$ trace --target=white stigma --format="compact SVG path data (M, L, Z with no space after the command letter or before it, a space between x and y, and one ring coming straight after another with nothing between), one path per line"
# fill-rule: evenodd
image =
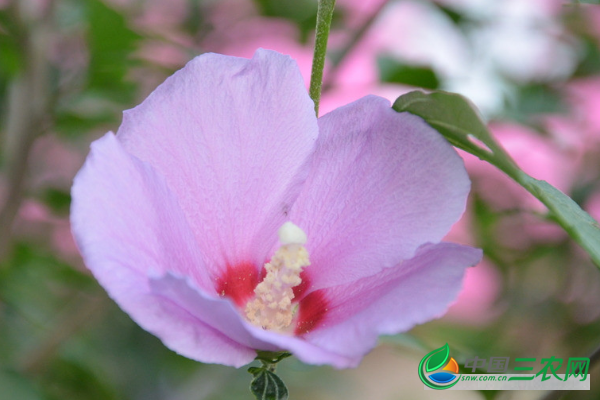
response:
M279 240L282 245L296 244L303 245L306 243L307 239L306 233L300 228L291 222L289 221L284 223L281 227L278 232Z
M247 303L245 312L248 320L252 323L265 329L279 331L283 331L291 325L294 315L292 301L294 297L293 288L301 283L300 273L304 267L310 265L309 254L303 245L308 241L305 232L297 226L290 222L285 222L278 232L281 247L276 251L269 263L265 264L266 275L262 282L258 284L254 291L256 296Z

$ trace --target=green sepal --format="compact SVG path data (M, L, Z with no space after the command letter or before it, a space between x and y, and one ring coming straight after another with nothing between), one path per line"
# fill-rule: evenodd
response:
M254 359L267 364L275 364L288 357L293 355L289 352L284 351L282 352L260 351L257 351L257 357Z

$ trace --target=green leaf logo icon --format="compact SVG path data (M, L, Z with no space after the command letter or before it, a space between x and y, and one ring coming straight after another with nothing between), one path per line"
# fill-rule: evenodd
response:
M458 368L456 361L450 357L450 352L449 345L446 343L445 345L428 353L419 363L418 371L419 377L424 384L430 388L438 390L447 389L454 386L459 381ZM429 375L428 374L441 368L449 364L451 362L451 368L446 368L449 372L445 371L436 373Z
M426 357L429 357L426 364L426 372L430 372L436 370L440 368L448 362L449 356L449 347L447 343L440 348L428 353Z

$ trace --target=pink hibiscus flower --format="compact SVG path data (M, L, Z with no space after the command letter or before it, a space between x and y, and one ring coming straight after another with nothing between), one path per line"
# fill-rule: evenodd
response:
M240 367L254 360L256 349L272 351L289 350L306 363L353 367L376 343L378 335L398 333L443 314L459 292L465 268L479 262L481 250L440 241L463 212L470 184L461 159L446 141L416 116L391 110L389 101L371 95L317 119L297 66L288 56L259 49L251 60L212 54L197 57L155 90L141 105L127 112L116 136L110 132L96 142L72 189L72 228L86 264L112 298L142 327L159 337L170 348L191 359Z

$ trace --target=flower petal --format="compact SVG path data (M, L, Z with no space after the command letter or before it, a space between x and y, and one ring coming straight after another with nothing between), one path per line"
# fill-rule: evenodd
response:
M129 152L152 166L164 176L168 185L176 195L196 237L207 267L226 292L234 286L244 294L230 294L242 303L250 285L238 285L248 274L248 269L260 270L277 240L276 230L283 224L307 174L318 131L314 110L296 63L290 57L266 50L258 50L251 60L214 54L205 54L196 58L162 84L139 106L126 112L117 137Z
M384 268L391 267L413 256L417 248L427 242L438 243L464 211L470 183L461 159L444 138L418 117L407 113L397 113L391 108L388 100L374 96L368 96L319 118L320 135L310 174L301 193L290 214L290 219L307 233L308 241L306 246L311 256L312 265L306 269L304 279L310 281L310 290L337 285L371 275Z
M71 224L74 235L87 266L110 295L139 325L157 336L170 348L188 357L205 362L216 362L232 365L242 365L252 360L255 354L251 349L233 341L202 321L193 318L164 299L153 294L149 282L149 276L166 273L170 271L187 276L202 290L213 297L217 297L213 283L207 273L195 243L195 239L175 198L163 180L151 167L128 154L112 133L108 134L92 144L92 150L84 166L75 178L72 193Z
M168 273L162 276L156 276L151 279L150 286L153 293L167 300L176 307L193 317L206 324L230 339L251 349L259 349L271 351L280 350L277 346L258 340L248 332L236 308L227 298L215 298L206 295L194 287L194 283L183 277Z
M479 249L448 243L442 243L434 245L426 245L419 249L415 257L395 267L384 270L373 276L361 279L351 283L321 290L311 293L300 302L299 318L301 327L304 316L303 302L308 301L314 314L318 307L322 307L322 317L320 323L307 333L298 332L310 343L329 351L355 359L357 364L361 357L374 347L378 336L384 334L395 334L442 315L456 298L459 292L466 267L472 266L480 261L482 253ZM320 306L311 301L313 297L319 298Z
M189 280L170 274L160 277L154 278L151 284L153 292L165 299L168 299L170 304L179 309L179 313L184 313L203 322L234 341L248 348L271 351L289 350L302 361L313 364L330 364L341 368L352 364L354 360L316 346L300 338L289 335L263 329L253 325L241 317L231 302L227 299L212 298L203 294Z

